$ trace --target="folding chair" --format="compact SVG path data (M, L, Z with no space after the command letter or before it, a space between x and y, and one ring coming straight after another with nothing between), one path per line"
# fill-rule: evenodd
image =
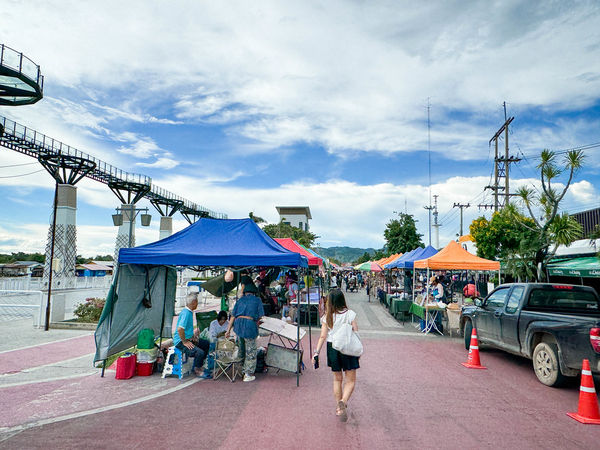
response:
M241 375L241 367L243 362L243 358L239 356L239 348L231 341L220 339L217 342L216 348L212 355L214 359L213 381L224 375L232 382L235 382L236 376Z

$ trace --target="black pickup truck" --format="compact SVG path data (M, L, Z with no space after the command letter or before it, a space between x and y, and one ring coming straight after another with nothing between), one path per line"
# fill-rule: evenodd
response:
M463 306L460 321L465 340L465 348L469 348L471 332L473 328L477 329L478 342L532 359L535 374L542 383L549 386L558 386L565 381L565 377L575 376L580 372L583 358L589 359L592 371L596 373L600 372L600 300L596 292L591 287L559 284L531 283L514 283L500 285L483 300L475 299L475 305Z

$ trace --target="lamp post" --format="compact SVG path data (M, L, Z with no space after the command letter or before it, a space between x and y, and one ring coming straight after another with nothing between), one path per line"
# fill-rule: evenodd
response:
M113 224L116 226L121 226L123 223L123 216L125 212L129 219L129 227L128 244L128 248L132 248L133 230L133 225L139 213L144 212L141 216L141 226L150 226L151 220L151 216L148 212L148 208L136 208L134 203L130 205L123 205L129 207L116 208L117 214L112 214Z

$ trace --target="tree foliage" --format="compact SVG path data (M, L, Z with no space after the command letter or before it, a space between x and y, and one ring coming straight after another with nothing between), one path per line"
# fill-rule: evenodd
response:
M534 270L534 265L531 259L532 251L539 244L536 233L532 229L534 223L532 219L526 217L519 212L515 205L509 205L503 209L493 213L489 221L483 216L474 220L469 227L470 233L477 246L477 255L483 258L494 260L498 259L506 262L507 266L506 270L514 277L520 279L532 279Z
M9 255L7 254L0 254L0 263L13 263L16 261L35 261L40 263L44 263L45 259L45 255L40 253L34 253L14 252Z
M257 216L255 216L253 212L249 212L249 218L251 218L255 223L259 224L266 223L266 220L261 217Z
M357 260L353 262L353 265L361 264L363 263L371 260L371 255L367 252L366 252L361 256L357 259Z
M393 219L386 225L386 229L384 232L384 236L386 240L386 248L388 254L399 253L404 253L412 250L418 247L423 247L421 240L422 235L417 233L416 224L413 216L405 213L400 213L398 219Z
M286 224L282 221L277 224L268 224L263 227L263 231L273 238L291 238L306 247L311 247L318 236L308 231L306 231L288 224Z
M559 214L560 203L566 194L577 171L582 168L585 157L582 150L573 150L566 153L562 161L558 161L555 152L546 149L541 152L540 161L537 167L540 171L541 191L539 192L530 187L521 187L516 193L526 208L534 224L530 229L536 233L537 245L533 259L536 269L536 279L542 282L545 278L545 268L550 259L554 256L559 245L568 245L582 236L582 226L566 213ZM558 178L566 173L568 177L560 189Z
M562 162L557 161L556 154L548 150L542 150L538 167L540 171L541 190L525 186L516 191L521 203L527 210L529 218L522 214L513 203L498 212L494 213L490 222L481 216L471 224L470 231L478 247L478 255L488 259L500 259L505 262L507 271L517 278L534 279L538 281L545 281L545 268L550 259L554 256L559 245L568 245L581 236L582 232L581 225L566 213L559 213L560 203L568 190L575 174L582 166L584 155L580 150L568 152ZM559 185L558 178L566 173L568 179Z

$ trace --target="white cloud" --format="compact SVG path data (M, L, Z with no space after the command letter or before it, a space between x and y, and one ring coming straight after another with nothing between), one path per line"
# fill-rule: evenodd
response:
M156 105L169 100L178 118L232 123L234 132L276 147L301 141L316 142L338 154L349 150L404 151L425 148L426 98L432 97L434 133L443 133L433 151L448 147L445 136L459 148L472 147L480 128L466 125L454 112L469 109L474 116L493 116L500 122L499 104L505 99L513 106L575 109L596 102L600 85L600 61L596 56L600 40L598 4L585 2L559 8L516 0L499 3L429 2L415 6L386 2L354 3L342 2L262 3L261 7L245 2L197 2L166 8L158 2L105 2L101 7L78 2L42 2L14 3L5 13L4 38L40 64L48 82L92 93L95 87L115 91L121 100L109 106L109 99L98 94L88 106L104 112L98 120L84 112L80 115L92 127L104 127L102 116L138 122L179 122L151 115L143 105ZM29 17L25 34L19 17ZM465 153L448 152L462 159Z
M171 169L179 165L181 163L178 161L170 158L164 157L159 157L155 162L151 163L147 163L139 162L135 164L138 166L146 167L150 168Z

